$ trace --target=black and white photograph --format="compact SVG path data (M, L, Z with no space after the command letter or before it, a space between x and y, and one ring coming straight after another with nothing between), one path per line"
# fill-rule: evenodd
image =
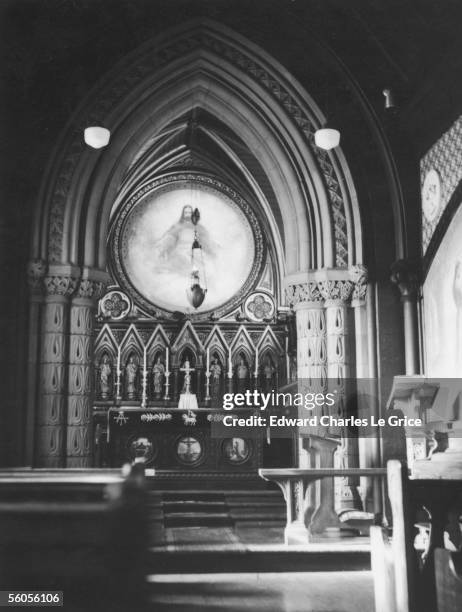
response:
M458 612L462 611L462 8L461 0L0 0L0 608L54 607L73 612Z

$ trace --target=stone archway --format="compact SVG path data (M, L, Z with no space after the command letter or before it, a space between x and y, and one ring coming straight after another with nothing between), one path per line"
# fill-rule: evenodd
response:
M35 446L36 464L47 466L91 466L91 389L92 323L95 304L107 280L106 243L110 220L120 203L151 178L170 172L179 158L164 143L192 122L184 118L198 110L208 119L198 126L225 159L226 173L242 187L265 218L277 268L279 304L297 304L297 322L299 333L299 372L322 368L346 375L348 359L346 329L336 323L345 322L352 293L363 312L366 278L362 266L362 234L359 209L352 177L341 149L326 153L313 146L314 132L325 118L311 97L278 62L234 32L210 21L189 23L139 49L113 70L79 108L57 146L41 190L30 274L33 286L38 287L31 305L31 333L37 333L41 316L39 381L31 381L31 389L39 388L38 404L30 397L29 408L36 416L37 434ZM85 148L82 139L83 128L90 124L103 124L112 130L111 146L99 153ZM326 319L317 336L307 337L313 315L318 322ZM317 363L312 362L310 341L316 345ZM206 172L217 172L209 158Z

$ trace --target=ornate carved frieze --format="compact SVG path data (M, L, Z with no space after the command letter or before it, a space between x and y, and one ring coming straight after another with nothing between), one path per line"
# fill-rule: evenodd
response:
M324 298L322 296L318 282L306 282L302 283L292 284L287 287L286 292L288 303L295 305L302 302L322 302Z
M290 283L286 290L286 295L288 303L292 305L307 303L311 303L316 306L316 303L333 302L347 303L352 296L356 299L364 299L367 286L367 269L363 266L356 266L350 270L349 276L345 279L326 278L312 281ZM315 272L313 276L319 273Z
M61 275L53 275L51 276L46 276L44 279L44 284L47 295L57 295L67 297L71 296L75 292L78 283L78 279L69 276Z
M85 298L97 300L100 298L104 291L105 283L101 281L97 281L88 279L80 279L76 293L76 297L81 298Z
M325 300L329 302L336 302L338 301L344 303L348 302L354 288L353 282L346 280L328 280L319 282L319 289Z

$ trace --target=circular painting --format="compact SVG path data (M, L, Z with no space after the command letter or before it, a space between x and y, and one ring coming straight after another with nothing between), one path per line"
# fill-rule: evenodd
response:
M128 445L128 450L129 458L133 461L137 459L143 459L145 463L150 463L153 459L155 454L155 450L152 442L149 438L141 436L135 436L129 440Z
M210 185L192 181L178 181L148 191L127 207L116 233L116 255L123 278L141 299L166 311L203 312L214 310L228 302L255 279L256 248L255 231L260 235L255 216L243 202L245 210L226 194ZM192 284L192 276L194 269L198 271L201 287L207 290L202 304L196 310L191 304L188 294ZM195 241L199 243L202 251L195 250L195 257L192 261L192 246Z
M223 441L223 454L226 460L231 463L234 464L244 463L249 458L250 452L250 448L249 444L245 439L241 438L229 438Z
M182 463L188 465L192 465L198 462L201 458L203 450L201 442L196 438L192 436L183 436L178 441L176 447L176 452L178 460Z

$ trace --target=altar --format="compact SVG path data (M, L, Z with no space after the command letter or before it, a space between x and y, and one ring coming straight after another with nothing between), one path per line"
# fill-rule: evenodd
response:
M109 466L114 467L126 462L143 461L148 468L192 473L231 472L250 475L256 475L262 463L262 436L257 433L243 437L215 437L213 430L213 421L219 414L208 409L198 408L194 411L178 408L166 409L161 407L146 409L122 405L118 407L111 407L107 413L107 428L104 442L106 449L105 460Z

